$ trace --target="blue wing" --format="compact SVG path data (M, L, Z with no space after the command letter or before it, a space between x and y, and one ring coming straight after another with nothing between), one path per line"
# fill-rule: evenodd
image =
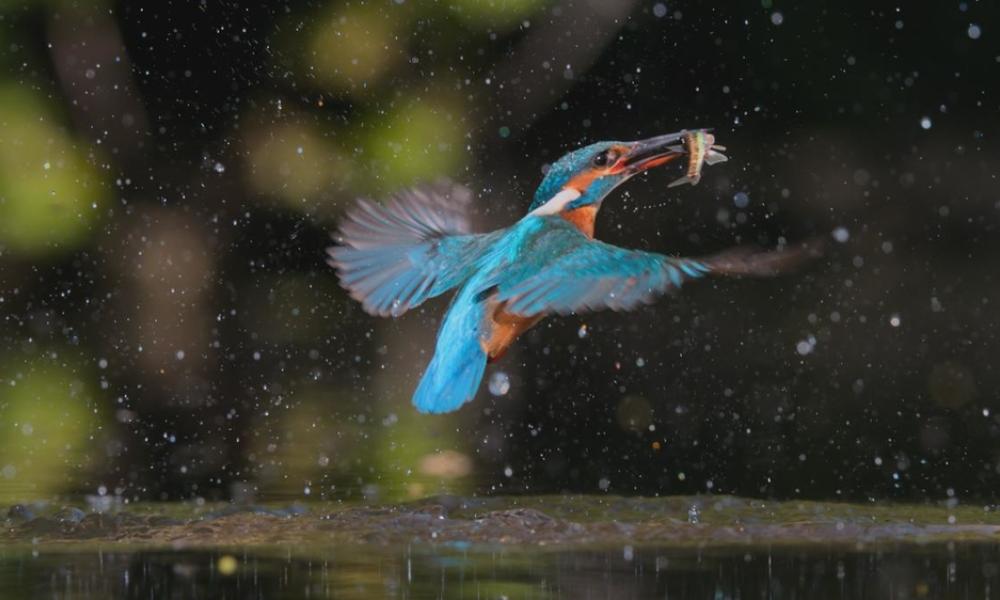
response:
M789 248L765 252L742 248L699 259L671 257L659 254L625 249L590 239L558 217L552 217L550 222L526 241L521 255L527 257L517 266L497 277L497 301L506 302L505 311L523 315L533 315L549 312L564 314L605 309L630 310L641 304L648 303L669 290L680 287L685 281L711 274L745 276L764 276L777 274L803 261L808 255L799 248Z
M429 298L442 294L462 282L469 276L477 258L496 239L496 234L472 234L468 216L471 194L465 187L444 183L403 191L382 206L360 200L346 215L335 238L339 245L328 248L328 263L337 270L341 283L368 313L381 316L398 316Z

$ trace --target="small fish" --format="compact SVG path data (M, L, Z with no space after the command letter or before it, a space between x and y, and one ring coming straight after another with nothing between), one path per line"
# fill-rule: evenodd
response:
M676 146L677 151L687 151L689 155L689 163L686 175L670 183L668 187L672 187L688 183L695 185L700 181L702 168L705 163L711 165L725 161L729 159L716 150L727 150L724 146L715 145L715 139L713 135L704 129L685 133L684 140L684 147Z

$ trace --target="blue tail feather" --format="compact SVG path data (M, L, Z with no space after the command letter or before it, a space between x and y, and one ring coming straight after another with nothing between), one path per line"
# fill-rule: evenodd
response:
M422 413L444 413L456 410L475 396L484 374L487 357L480 344L480 339L485 313L485 304L465 294L459 294L445 318L438 336L435 353L413 396L413 404Z

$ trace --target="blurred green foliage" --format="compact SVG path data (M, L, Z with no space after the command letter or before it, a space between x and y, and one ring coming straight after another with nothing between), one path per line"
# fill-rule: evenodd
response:
M362 96L373 90L380 79L399 63L405 61L406 29L399 16L399 11L385 11L376 5L355 5L328 11L315 25L310 41L306 47L306 62L318 85L330 93L342 92Z
M309 213L323 212L331 207L330 194L341 190L352 182L355 167L350 157L337 146L305 124L296 122L287 122L275 125L261 125L254 128L246 137L248 152L246 170L250 185L258 192L279 199L286 207Z
M452 0L446 3L448 9L467 23L481 27L498 28L506 28L524 19L547 4L546 0Z
M370 496L385 501L406 500L434 493L465 493L471 489L472 462L470 457L457 451L439 448L462 447L462 441L446 423L455 423L453 418L435 419L410 410L405 398L400 398L396 410L389 411L387 406L380 406L375 419L364 415L344 415L335 410L351 392L337 382L308 386L284 399L272 401L268 412L275 415L253 428L250 459L256 467L258 492L265 498L330 498Z
M380 120L379 124L366 137L366 156L372 169L377 175L376 188L384 192L397 189L401 186L447 174L453 174L467 161L467 153L463 145L464 114L457 102L443 95L403 102L389 110Z
M94 433L100 425L103 416L91 385L81 374L85 371L60 358L50 357L26 361L9 358L0 364L0 488L0 503L36 499L48 499L54 495L79 489L90 463L95 457Z
M342 388L313 386L298 392L271 408L280 418L263 422L253 430L250 456L257 468L257 487L263 497L278 498L311 496L317 498L336 496L341 490L357 488L357 479L366 475L367 465L364 440L369 437L364 426L355 420L344 420L333 418L330 410L344 394Z
M383 430L373 447L374 459L373 466L379 477L380 499L397 500L441 493L462 493L472 488L472 462L470 456L451 448L462 448L469 440L463 440L455 426L458 419L453 415L442 418L420 414L410 408L408 397L397 397L394 411L383 420Z
M104 204L107 191L104 181L88 161L87 154L57 122L47 103L34 92L9 84L0 88L0 244L18 252L30 255L38 255L77 246L90 234Z

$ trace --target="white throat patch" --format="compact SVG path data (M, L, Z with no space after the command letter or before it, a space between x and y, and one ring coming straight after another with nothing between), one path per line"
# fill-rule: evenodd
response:
M541 216L561 213L565 208L569 204L581 196L580 192L572 188L564 188L545 203L529 213L531 215Z

